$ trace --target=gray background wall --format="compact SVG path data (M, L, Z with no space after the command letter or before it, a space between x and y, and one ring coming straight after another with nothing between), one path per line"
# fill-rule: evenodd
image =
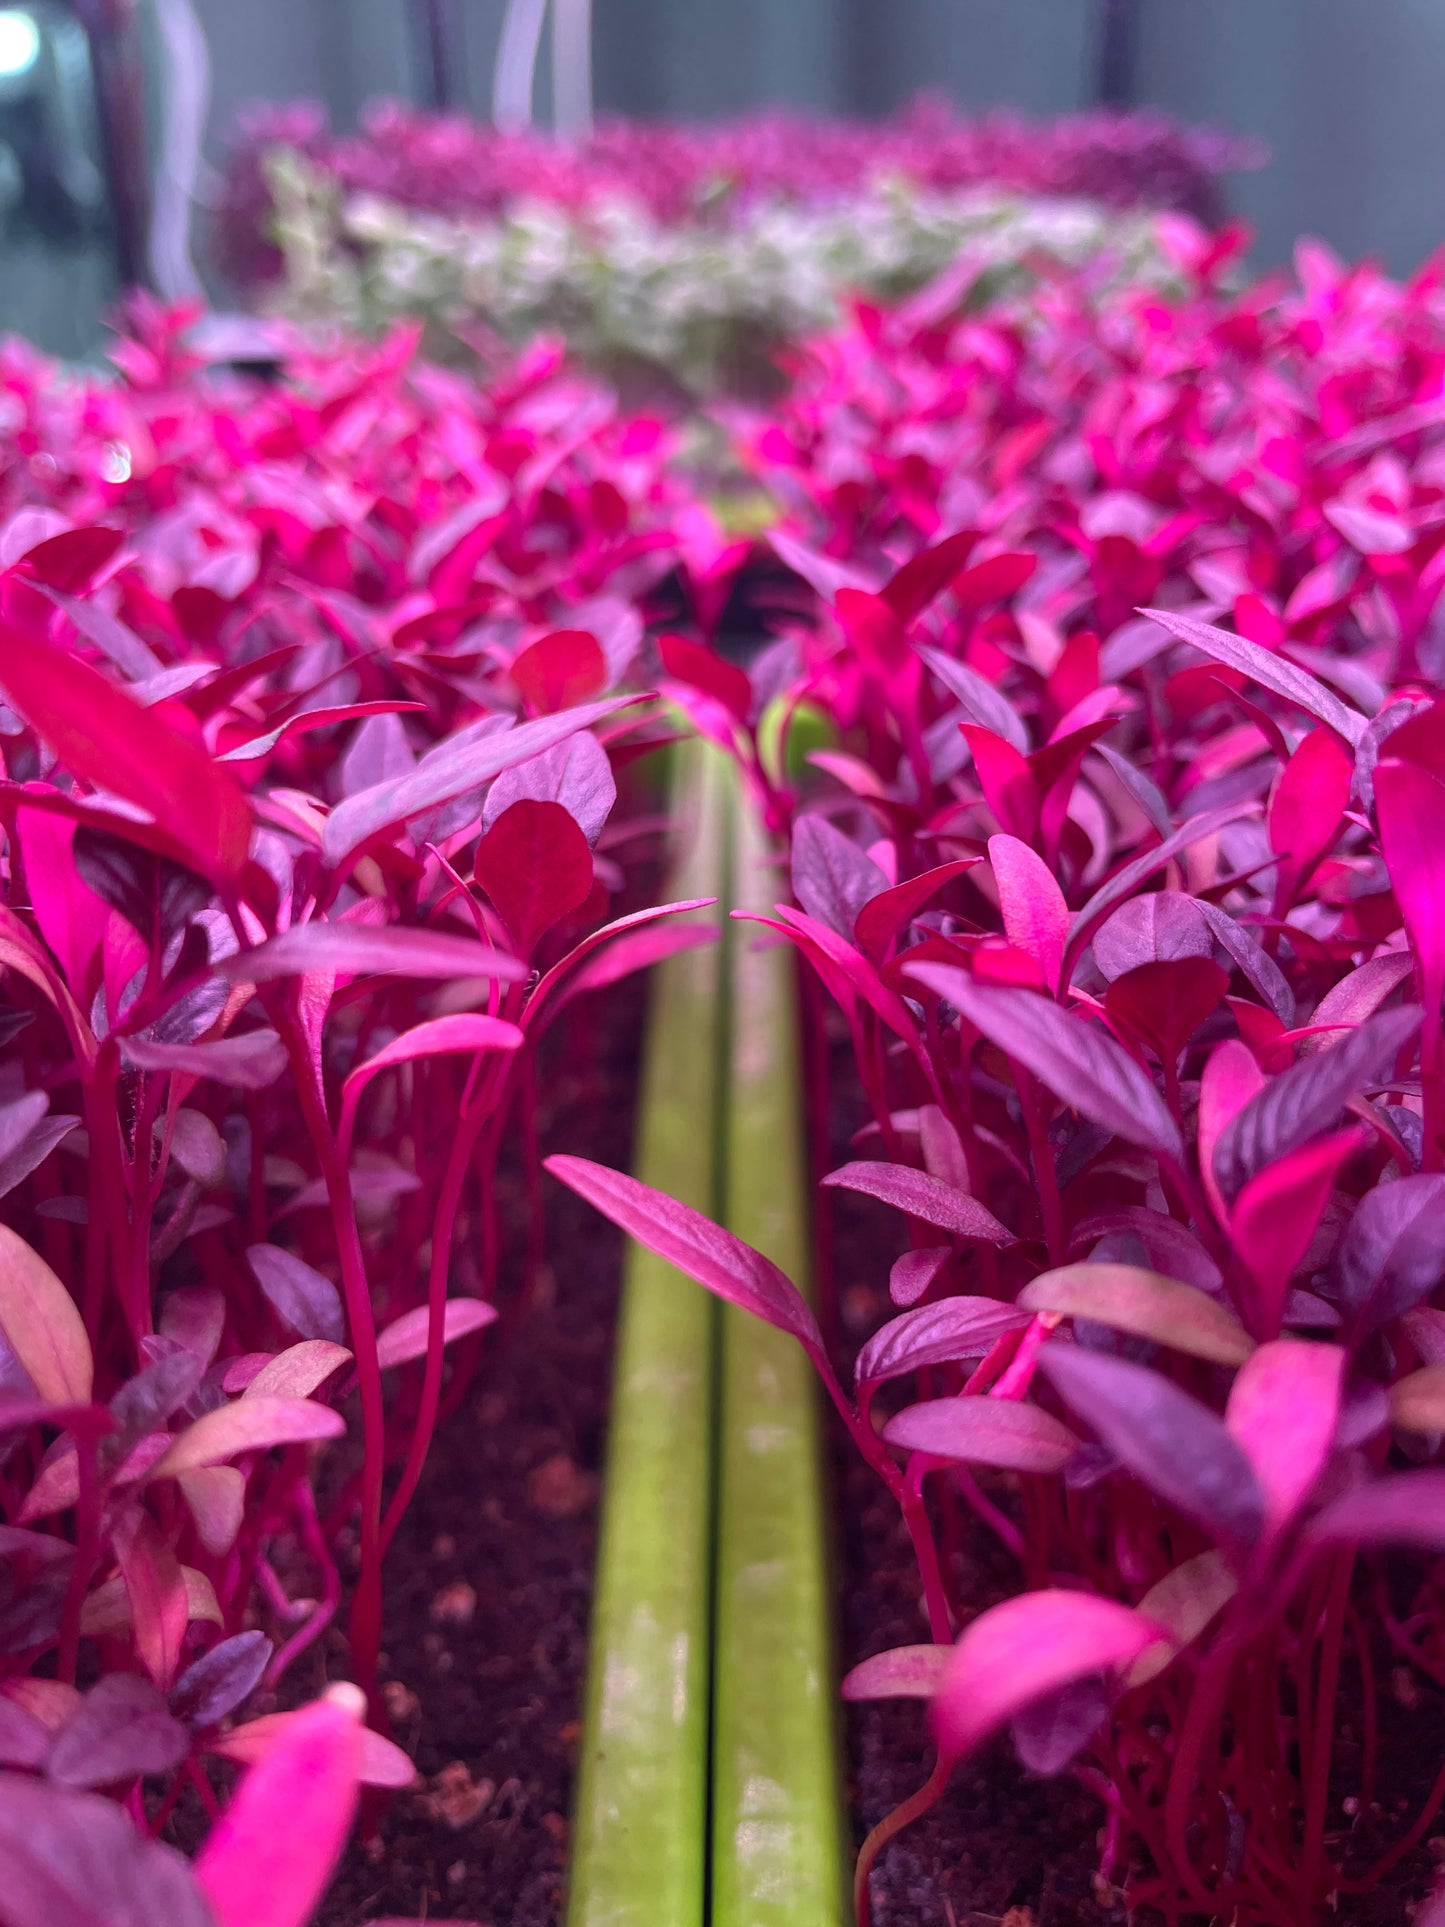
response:
M1445 0L1132 0L1137 21L1134 96L1187 119L1215 121L1263 136L1275 156L1267 171L1237 182L1235 201L1258 227L1261 263L1285 259L1297 233L1316 233L1348 255L1375 252L1395 271L1408 271L1445 239ZM942 89L968 109L1006 103L1043 115L1092 105L1097 77L1096 0L594 0L595 85L599 111L711 116L770 102L867 115L887 112L923 88ZM404 0L196 0L215 60L212 129L223 127L247 97L316 94L344 124L373 93L423 94ZM450 0L460 105L485 114L503 0ZM548 104L545 72L537 89L540 109Z
M1256 264L1280 263L1299 233L1319 235L1349 257L1373 252L1394 272L1408 272L1445 240L1445 0L1115 0L1135 18L1132 97L1189 120L1215 122L1264 137L1274 157L1265 171L1235 180L1234 203L1257 227ZM1091 106L1097 100L1099 0L593 0L595 90L599 112L715 117L768 103L864 115L885 114L924 88L942 91L968 110L1003 104L1046 115ZM416 0L193 0L208 38L213 74L207 150L218 157L224 131L247 100L312 96L324 101L337 125L352 125L364 100L381 93L426 101L427 85L415 30ZM504 0L440 0L448 18L456 105L485 116ZM45 327L46 287L60 292L60 272L38 283L8 244L0 243L0 327L20 325L70 353L86 301L67 292L60 332ZM549 97L545 40L536 104L545 119Z

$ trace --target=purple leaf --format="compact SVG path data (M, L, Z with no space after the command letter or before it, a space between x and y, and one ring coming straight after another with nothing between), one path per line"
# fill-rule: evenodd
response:
M1346 705L1314 677L1255 643L1175 611L1150 608L1139 611L1181 640L1202 651L1208 657L1238 671L1324 723L1355 748L1368 727L1368 719Z
M1041 1275L1023 1288L1016 1302L1030 1312L1051 1312L1106 1325L1218 1364L1240 1365L1255 1347L1246 1330L1224 1305L1192 1286L1127 1264L1091 1262L1068 1266Z
M1226 1124L1214 1152L1214 1173L1225 1198L1235 1197L1252 1175L1329 1128L1336 1122L1350 1099L1393 1067L1396 1057L1420 1028L1421 1010L1412 1006L1375 1014L1331 1048L1302 1059L1271 1080Z
M924 1222L962 1238L981 1240L1001 1246L1015 1242L1011 1233L971 1195L911 1167L886 1162L856 1161L826 1175L822 1185L861 1192L891 1205Z
M1017 1064L1026 1069L1066 1105L1120 1137L1176 1164L1182 1160L1183 1150L1177 1127L1151 1079L1115 1040L1094 1025L1024 988L978 984L966 971L952 966L919 964L909 973L956 1007L974 1028Z
M338 1346L345 1343L346 1322L337 1286L293 1253L272 1244L256 1244L247 1248L247 1261L265 1296L282 1320L303 1338L325 1339Z
M590 847L595 845L616 801L616 786L607 752L593 735L583 731L556 747L502 772L488 790L481 818L483 834L515 802L523 799L558 802L575 819Z
M1071 1682L1024 1708L1011 1721L1011 1736L1020 1761L1027 1771L1041 1777L1054 1777L1068 1767L1103 1725L1115 1695L1101 1679L1091 1677Z
M889 879L867 854L820 815L810 814L797 818L792 833L792 888L799 904L813 918L829 927L850 944L855 941L855 926L860 912L869 901L889 888Z
M1080 1592L1048 1589L1026 1593L987 1610L967 1627L954 1648L934 1702L934 1726L941 1750L952 1759L964 1756L1031 1703L1085 1676L1122 1671L1163 1638L1161 1630L1141 1615L1112 1600Z
M953 1246L928 1247L903 1253L890 1268L889 1289L892 1301L901 1306L914 1306L922 1298L954 1254Z
M156 1072L178 1072L213 1081L236 1089L254 1091L270 1087L287 1067L286 1047L272 1029L261 1029L194 1044L161 1043L139 1038L120 1039L121 1057L134 1068Z
M1031 1403L985 1396L960 1396L926 1401L901 1410L884 1428L883 1437L888 1444L928 1456L1022 1472L1053 1474L1063 1470L1081 1443L1077 1436L1049 1413Z
M1336 1250L1333 1266L1338 1301L1354 1336L1360 1339L1420 1304L1445 1276L1445 1175L1411 1175L1377 1187L1362 1198Z
M194 1729L204 1729L214 1725L236 1709L253 1692L261 1680L274 1650L271 1640L258 1630L249 1630L220 1641L183 1671L172 1688L169 1701L171 1713Z
M1161 842L1123 866L1101 885L1073 917L1065 953L1065 981L1072 968L1072 963L1100 921L1122 903L1136 895L1140 886L1187 847L1207 836L1213 835L1251 809L1249 802L1236 802L1197 814Z
M189 1750L189 1732L169 1711L156 1686L134 1674L108 1674L95 1685L55 1739L46 1765L51 1778L63 1785L78 1788L106 1786L147 1774L165 1773L179 1764Z
M213 1916L195 1886L183 1856L140 1833L127 1813L110 1799L67 1791L21 1775L0 1774L0 1860L4 1867L5 1927L144 1927L217 1927Z
M1264 1498L1247 1456L1213 1412L1158 1373L1124 1359L1055 1342L1043 1348L1039 1367L1071 1408L1144 1486L1229 1544L1250 1546L1258 1539L1264 1524Z
M502 732L468 739L464 731L455 743L443 742L414 769L346 798L333 809L322 831L322 856L332 868L340 865L371 838L484 785L505 770L532 759L639 699L623 695L532 720Z
M1361 1484L1324 1508L1310 1524L1311 1537L1328 1542L1395 1546L1437 1552L1445 1548L1445 1468L1421 1467L1408 1472L1389 1474Z
M213 967L232 983L258 984L310 972L359 974L386 973L421 979L491 978L504 982L524 979L528 971L521 961L471 938L409 927L368 925L341 921L314 921L294 927L257 947L226 958Z
M560 1154L546 1159L544 1167L636 1240L730 1304L736 1304L798 1339L816 1363L824 1359L821 1336L811 1310L787 1276L770 1260L698 1212L623 1173L582 1158Z
M984 1355L1000 1337L1029 1323L1027 1315L1006 1304L978 1296L961 1296L912 1310L890 1320L860 1351L855 1367L855 1381L860 1391L929 1365Z
M1295 1000L1286 978L1274 960L1243 927L1215 904L1201 899L1197 906L1215 940L1287 1028L1295 1023ZM1098 957L1098 941L1096 937L1094 954Z
M38 1769L43 1765L52 1744L52 1732L24 1706L7 1697L0 1697L0 1766Z
M75 1116L57 1114L45 1117L0 1160L0 1197L5 1196L33 1172L68 1135L80 1125L81 1119Z
M907 1646L888 1650L872 1656L851 1669L842 1682L841 1696L851 1702L898 1698L931 1699L939 1688L953 1650L947 1645L932 1644Z
M1029 742L1024 725L1004 696L978 672L931 646L919 644L916 651L938 680L960 703L970 720L990 730L1021 754L1028 754Z

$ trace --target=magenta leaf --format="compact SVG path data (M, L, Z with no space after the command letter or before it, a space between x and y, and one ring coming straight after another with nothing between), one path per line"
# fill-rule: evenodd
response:
M1140 886L1178 854L1202 838L1213 835L1246 812L1250 805L1238 802L1198 813L1161 842L1118 870L1094 892L1072 919L1065 956L1066 980L1075 959L1099 922L1111 911L1135 894Z
M1333 1276L1339 1304L1354 1337L1362 1338L1421 1304L1445 1275L1445 1175L1409 1175L1394 1182L1377 1186L1360 1200L1333 1258Z
M169 1710L159 1690L147 1680L131 1674L112 1673L99 1680L55 1738L46 1766L52 1780L73 1788L108 1786L144 1775L168 1772L184 1759L189 1749L189 1731Z
M286 1248L270 1244L256 1244L247 1248L246 1258L268 1301L284 1322L303 1338L324 1339L338 1346L345 1342L346 1324L339 1292L333 1282Z
M384 1069L432 1055L447 1054L475 1055L487 1050L516 1051L526 1039L519 1027L503 1019L480 1014L460 1013L424 1021L395 1037L348 1074L345 1085L349 1097L355 1098L372 1077Z
M1151 608L1139 611L1180 639L1227 667L1235 669L1287 701L1317 718L1353 747L1357 747L1368 726L1368 719L1349 707L1313 677L1255 643L1175 611Z
M862 1192L891 1205L924 1222L966 1239L978 1239L1001 1246L1014 1242L1012 1234L971 1195L929 1174L904 1165L857 1160L829 1174L820 1181L827 1186Z
M861 1349L855 1365L855 1381L860 1391L927 1366L986 1354L1004 1333L1020 1329L1030 1321L1026 1313L984 1297L966 1296L944 1299L932 1305L918 1307L889 1320Z
M1252 1295L1245 1308L1251 1328L1261 1337L1276 1337L1283 1319L1289 1283L1313 1236L1340 1165L1359 1147L1361 1133L1354 1127L1311 1142L1256 1173L1239 1192L1228 1222L1237 1254L1252 1283Z
M1087 1675L1119 1673L1165 1637L1159 1628L1141 1615L1112 1600L1080 1592L1050 1589L1027 1593L988 1609L967 1627L954 1648L934 1701L934 1726L940 1747L951 1759L963 1757L1030 1704Z
M909 624L959 575L978 540L978 530L964 529L949 535L916 554L893 575L879 592L902 624Z
M0 1774L0 1859L4 1866L5 1927L154 1927L216 1927L215 1918L198 1891L183 1857L173 1849L147 1838L117 1803L97 1795L72 1792L23 1775Z
M813 813L796 819L792 840L792 887L798 902L809 916L826 925L851 945L854 941L855 924L866 903L889 888L888 876L860 848L825 819Z
M580 908L591 894L594 878L593 859L585 836L572 814L559 803L524 798L508 806L482 838L475 855L475 881L486 891L522 956L529 956L543 933L559 920Z
M989 861L996 881L1005 931L1010 942L1034 958L1050 993L1058 989L1070 918L1064 896L1050 869L1029 845L1010 835L998 834L988 840Z
M909 973L952 1004L991 1043L1034 1076L1061 1101L1114 1134L1176 1164L1182 1159L1183 1149L1176 1124L1150 1078L1122 1047L1098 1028L1027 989L979 984L966 972L953 966L918 964Z
M355 1688L332 1689L332 1695L294 1714L263 1758L252 1768L206 1842L196 1863L196 1879L214 1911L217 1927L305 1927L349 1835L360 1786L363 1701Z
M1080 1445L1078 1437L1052 1415L1032 1403L984 1396L963 1396L930 1400L903 1409L884 1428L885 1443L933 1457L1021 1472L1052 1474L1061 1472Z
M816 1363L824 1358L822 1340L814 1316L797 1289L774 1263L702 1214L623 1173L575 1156L559 1155L546 1159L544 1167L636 1240L730 1304L736 1304L798 1339Z
M78 777L139 807L202 873L218 884L234 883L246 863L251 827L251 806L235 781L199 744L170 726L156 710L145 708L85 662L37 636L0 623L0 687L14 707Z
M1404 918L1419 973L1421 998L1434 1019L1445 993L1445 786L1433 772L1412 762L1385 760L1378 765L1373 779L1382 850L1391 884Z
M1214 1153L1214 1171L1225 1198L1235 1197L1253 1174L1334 1125L1350 1100L1393 1067L1396 1057L1420 1028L1421 1009L1412 1006L1375 1014L1331 1048L1305 1057L1271 1080L1231 1118L1221 1134Z
M202 1730L217 1724L245 1701L261 1681L274 1650L271 1640L258 1630L249 1630L219 1641L183 1671L172 1688L169 1700L171 1713L192 1728Z
M1250 1547L1259 1539L1265 1519L1265 1500L1246 1454L1210 1409L1156 1372L1122 1358L1055 1342L1043 1348L1039 1367L1074 1413L1094 1430L1101 1441L1142 1484L1228 1545Z
M356 975L382 973L418 979L476 977L512 982L526 977L526 967L519 960L474 939L412 927L366 925L354 922L320 920L298 925L256 947L225 958L213 967L230 982L257 984L319 971Z

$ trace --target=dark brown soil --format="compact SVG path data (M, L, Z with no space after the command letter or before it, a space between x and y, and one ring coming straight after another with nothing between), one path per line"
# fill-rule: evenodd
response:
M428 1468L387 1563L384 1676L396 1739L412 1751L427 1788L391 1801L370 1841L353 1844L318 1918L322 1927L352 1927L391 1915L478 1921L490 1927L552 1927L560 1912L584 1670L621 1239L573 1194L547 1179L548 1266L532 1304L489 1345L466 1401L439 1432ZM645 986L632 979L579 1007L598 1028L569 1055L554 1051L543 1081L540 1123L544 1151L568 1150L625 1167L629 1157ZM527 1217L520 1175L503 1167L498 1190L507 1236L501 1302L516 1294Z

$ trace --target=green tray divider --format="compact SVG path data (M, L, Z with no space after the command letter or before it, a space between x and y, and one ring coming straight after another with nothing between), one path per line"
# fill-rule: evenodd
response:
M832 1638L832 1585L818 1398L811 1366L794 1340L735 1307L723 1307L714 1657L711 1927L841 1927L851 1913L844 1850ZM731 1043L725 1151L727 1225L780 1265L805 1293L809 1288L809 1213L802 1123L794 951L752 923L735 924L731 950ZM752 812L739 805L734 818L734 898L740 908L767 913L787 891Z
M567 1927L702 1927L706 1916L717 1307L708 1293L635 1244L628 1249L619 1324L566 1917ZM722 944L681 953L654 966L634 1175L713 1216L719 1209L725 993ZM678 747L673 800L678 829L672 897L726 896L731 809L730 771L716 752L693 742Z

